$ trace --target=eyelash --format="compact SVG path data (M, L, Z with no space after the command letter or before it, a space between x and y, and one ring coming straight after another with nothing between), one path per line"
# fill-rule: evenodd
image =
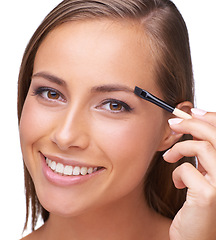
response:
M105 100L104 102L102 102L98 108L100 108L101 105L104 106L108 104L116 104L120 105L123 109L122 109L115 111L117 110L106 109L106 110L111 112L112 113L118 113L126 111L127 112L131 112L133 110L129 105L122 101L114 99L109 99Z
M40 87L33 91L33 96L39 96L44 99L48 101L54 102L57 101L65 102L65 99L62 93L55 89L47 87ZM118 106L122 108L120 110L116 110L106 109L106 110L111 112L112 113L120 113L125 111L126 112L130 112L133 110L129 105L122 101L114 99L105 99L100 105L96 107L97 109L108 104L114 104L120 105ZM49 94L47 93L52 92L58 94L61 99L51 99L47 96L43 96L44 93ZM110 105L109 106L110 109Z
M58 101L65 102L65 99L63 95L57 90L52 88L46 87L41 87L37 88L37 89L33 91L33 96L39 96L44 99L48 101ZM43 94L47 93L47 95L50 91L50 93L52 92L58 95L60 97L56 99L52 99L47 96L43 96ZM62 99L59 99L60 98Z

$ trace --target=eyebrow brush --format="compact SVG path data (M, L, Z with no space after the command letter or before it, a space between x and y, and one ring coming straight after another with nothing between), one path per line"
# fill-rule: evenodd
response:
M147 91L136 86L135 85L134 93L138 96L160 107L171 113L180 118L185 119L191 119L192 117L192 116L185 112L168 104L162 100L156 97Z

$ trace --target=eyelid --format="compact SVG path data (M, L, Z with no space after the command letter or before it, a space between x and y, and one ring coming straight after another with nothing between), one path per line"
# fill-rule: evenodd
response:
M48 101L53 102L59 101L64 102L66 101L64 96L61 92L54 88L48 87L40 87L36 88L33 92L33 96L39 96L44 99ZM55 99L57 100L47 98L41 95L45 92L49 92L47 91L52 91L57 93L62 99L63 100L61 100Z
M96 108L102 108L100 107L110 103L116 103L122 105L122 107L125 109L123 110L116 111L108 110L109 111L112 113L116 113L115 114L123 112L129 112L133 110L133 108L132 108L126 103L120 100L114 99L106 99L102 101Z

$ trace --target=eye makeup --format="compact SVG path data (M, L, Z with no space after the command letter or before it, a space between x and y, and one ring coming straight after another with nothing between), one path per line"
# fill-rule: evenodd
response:
M112 111L113 113L124 112L122 111L131 112L133 110L129 105L122 101L115 99L106 99L102 104L103 107L108 110Z
M33 92L33 96L39 96L46 100L53 101L58 100L64 102L65 102L64 96L57 90L49 87L40 87L36 88Z
M130 112L133 110L128 104L120 100L110 98L102 101L96 108L99 109L104 109L113 113ZM54 102L58 101L63 102L67 101L65 99L65 98L62 93L57 90L53 88L42 86L40 87L38 87L34 90L33 91L32 96L38 96L47 101Z
M185 112L168 104L162 100L156 97L150 93L143 89L139 88L140 87L135 86L134 92L135 94L143 99L148 101L162 108L178 117L184 119L191 119L192 117L192 116Z

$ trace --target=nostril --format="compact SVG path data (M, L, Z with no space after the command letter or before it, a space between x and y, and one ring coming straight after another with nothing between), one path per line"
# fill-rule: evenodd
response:
M66 150L69 148L74 147L82 149L84 149L89 145L88 122L87 120L88 116L83 116L84 112L80 110L81 108L79 104L76 104L76 107L71 105L66 108L64 113L63 111L61 116L60 115L55 127L53 130L51 137L51 141L57 145L61 150Z
M72 132L66 131L56 131L56 132L52 134L51 139L52 142L58 146L58 148L65 151L66 150L69 148L77 148L84 149L88 147L89 143L89 138L87 134L83 132L79 131L79 134L78 132L70 131Z

